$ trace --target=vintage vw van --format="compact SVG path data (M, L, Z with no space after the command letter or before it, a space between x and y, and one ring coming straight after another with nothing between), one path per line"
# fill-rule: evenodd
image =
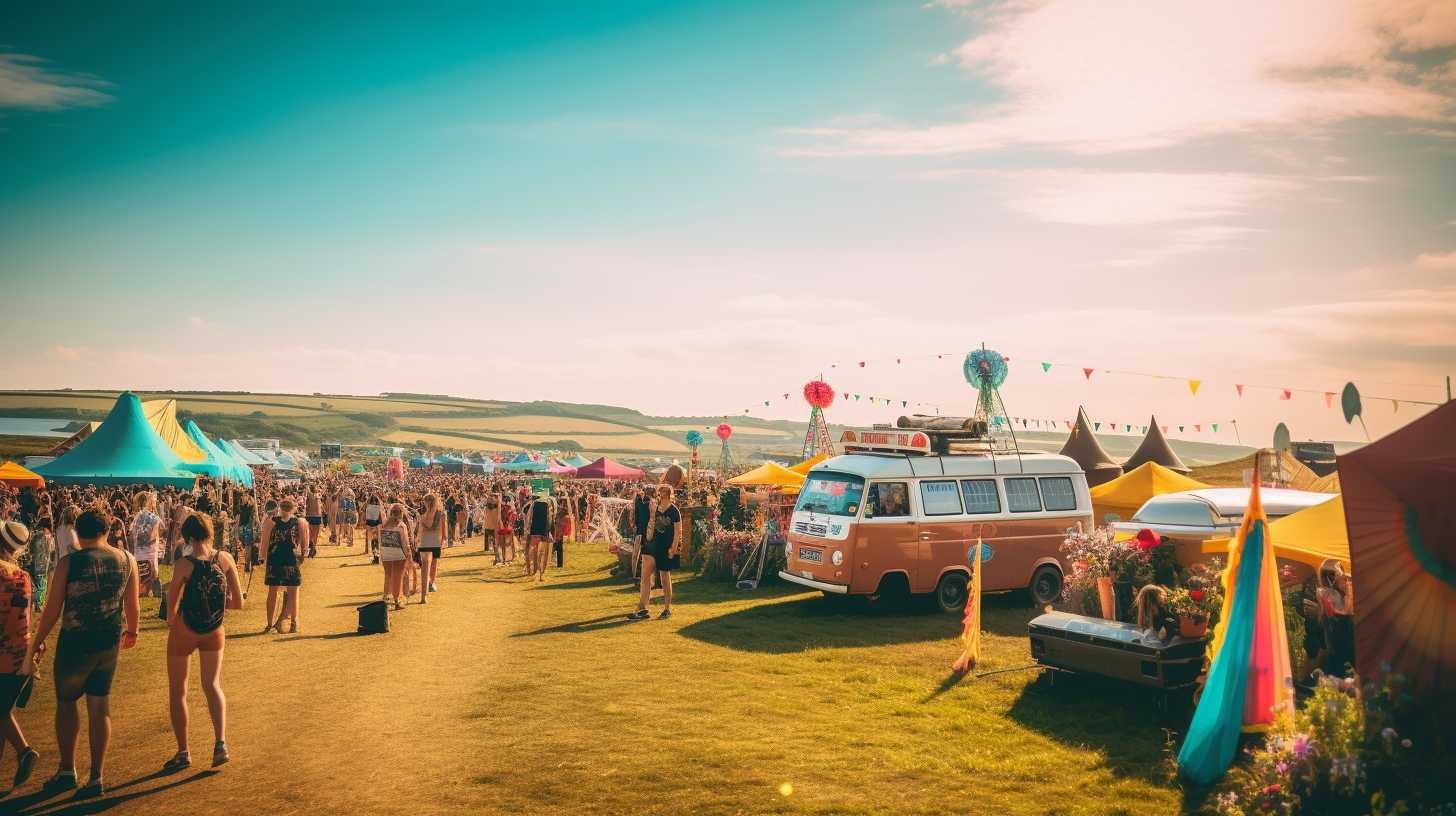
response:
M962 453L935 453L928 432L916 431L845 432L851 452L822 462L811 470L802 488L786 536L787 567L778 574L782 579L834 595L933 594L937 605L946 612L962 611L967 599L969 553L979 538L983 543L983 591L991 592L1027 589L1034 604L1050 603L1061 594L1064 569L1060 548L1070 527L1092 525L1092 506L1084 473L1072 458L1048 453L993 451Z

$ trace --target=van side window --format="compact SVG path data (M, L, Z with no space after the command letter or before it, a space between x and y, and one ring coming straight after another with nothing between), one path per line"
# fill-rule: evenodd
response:
M970 514L994 514L1000 512L1000 502L994 479L962 480L960 484L965 506L966 512Z
M1012 512L1036 512L1042 509L1036 478L1006 478L1004 482L1008 504L1008 509Z
M889 517L906 517L910 515L907 484L903 482L883 482L871 485L866 498L866 517L882 518Z
M962 512L959 492L954 479L944 481L921 481L921 488L923 513L927 516L958 515Z
M1077 502L1072 483L1071 477L1046 477L1039 480L1044 505L1047 511L1070 511L1077 509Z

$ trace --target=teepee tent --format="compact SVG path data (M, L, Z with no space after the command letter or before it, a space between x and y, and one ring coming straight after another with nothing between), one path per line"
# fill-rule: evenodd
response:
M1129 472L1148 462L1154 462L1168 469L1187 476L1192 470L1185 465L1173 451L1161 431L1155 416L1150 419L1147 433L1134 454L1122 465L1124 472Z
M251 466L267 466L271 464L268 460L244 447L235 440L225 440L219 439L218 442L227 445L226 449L241 463Z
M177 417L177 404L175 399L157 399L142 402L142 409L152 427L184 462L199 463L206 460L206 453L190 436L179 423Z
M579 468L591 464L591 461L587 459L580 454L576 453L562 460L563 463L574 468Z
M185 469L186 464L157 433L146 418L139 399L132 392L123 392L104 422L65 455L34 469L36 473L51 482L63 484L146 484L191 487L195 482L196 474Z
M1082 469L1086 475L1089 488L1117 479L1123 473L1123 469L1108 455L1094 435L1092 424L1083 407L1079 406L1077 417L1067 441L1059 454L1072 458Z
M251 472L244 476L240 471L247 470L210 441L193 420L189 420L184 427L188 435L197 446L207 454L206 462L195 465L188 465L189 469L195 467L206 468L208 473L223 479L247 484L251 483ZM215 469L217 473L211 473Z

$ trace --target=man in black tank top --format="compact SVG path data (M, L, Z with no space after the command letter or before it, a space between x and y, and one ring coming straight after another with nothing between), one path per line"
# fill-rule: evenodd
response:
M77 548L60 560L55 573L55 588L49 595L31 647L30 660L43 651L45 640L59 620L61 624L53 670L57 698L56 729L60 757L58 771L45 785L46 790L53 793L76 788L75 754L80 725L78 701L85 694L89 714L90 778L77 795L85 798L104 794L103 770L110 733L109 694L120 650L134 647L138 633L139 611L137 572L134 558L125 551L103 545L112 519L102 507L83 512L76 520Z

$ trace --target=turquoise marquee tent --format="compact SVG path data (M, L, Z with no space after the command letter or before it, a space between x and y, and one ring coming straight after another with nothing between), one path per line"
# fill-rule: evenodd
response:
M61 484L145 484L192 487L197 475L186 468L186 464L156 432L145 417L138 396L125 391L118 398L107 418L86 438L64 455L32 470L51 482Z

